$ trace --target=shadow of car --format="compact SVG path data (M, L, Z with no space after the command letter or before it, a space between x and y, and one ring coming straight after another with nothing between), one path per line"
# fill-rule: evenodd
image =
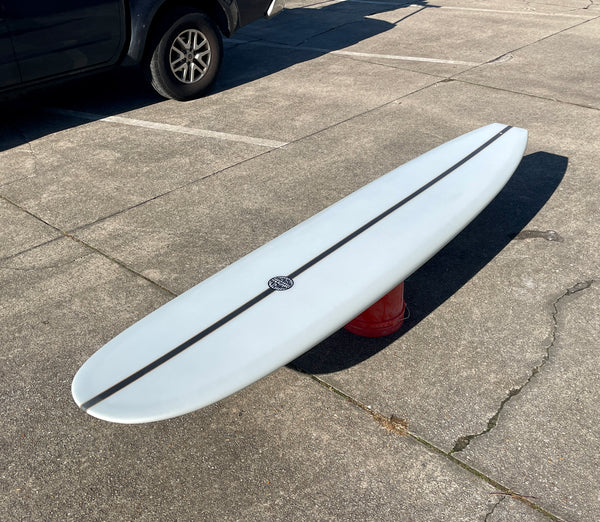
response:
M272 18L283 9L283 0L218 0L181 2L168 0L57 0L50 2L39 0L0 0L0 92L19 90L123 65L142 64L153 87L162 97L185 100L201 96L209 91L218 76L223 56L222 34L229 37L239 28L263 17Z

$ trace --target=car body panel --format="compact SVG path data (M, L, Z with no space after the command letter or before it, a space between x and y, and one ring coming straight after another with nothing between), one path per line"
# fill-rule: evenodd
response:
M244 26L256 20L265 16L271 2L270 0L266 2L263 0L246 0L243 4L239 6L240 10L240 27Z
M165 0L160 1L154 0L129 0L130 24L130 42L122 64L127 65L139 63L143 58L147 42L152 30L161 19L160 13L168 10L172 3ZM214 0L214 2L200 1L193 1L187 2L187 6L203 11L212 16L225 36L230 36L239 26L239 12L236 0Z
M154 41L154 36L171 10L183 4L177 0L0 0L0 91L14 90L119 65L135 65L143 62L150 40ZM185 0L184 6L202 11L211 18L225 36L231 36L238 28L266 15L272 0Z
M20 75L17 63L16 64L12 43L6 22L1 13L0 14L0 89L4 86L15 84L20 82Z
M117 62L120 57L125 37L125 19L122 0L87 0L83 2L76 0L54 0L50 3L46 0L4 0L7 23L11 33L14 53L21 72L21 81L26 82L39 80L51 76L113 64Z

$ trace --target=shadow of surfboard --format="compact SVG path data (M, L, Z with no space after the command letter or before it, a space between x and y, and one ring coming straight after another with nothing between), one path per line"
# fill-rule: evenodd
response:
M410 311L410 316L399 331L386 337L376 338L359 337L341 329L288 365L291 369L312 374L325 374L347 369L366 360L384 349L420 322L454 294L498 254L513 239L520 233L547 202L559 185L567 169L568 158L544 152L536 152L525 157L505 187L483 212L454 239L435 256L407 279L405 287L405 298Z

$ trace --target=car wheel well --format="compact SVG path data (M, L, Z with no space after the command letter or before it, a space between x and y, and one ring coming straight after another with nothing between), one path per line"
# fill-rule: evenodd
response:
M149 52L153 47L157 37L160 38L160 34L157 34L163 27L165 20L169 19L175 11L187 9L197 11L202 13L209 17L217 26L223 35L230 36L233 30L229 27L230 23L224 10L217 0L199 2L191 0L166 0L161 6L153 17L144 48L144 56L147 56Z

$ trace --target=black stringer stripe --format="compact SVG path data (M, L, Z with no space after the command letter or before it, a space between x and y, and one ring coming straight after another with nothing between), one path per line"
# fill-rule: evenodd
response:
M87 410L121 390L184 351L247 310L277 290L268 288L261 293L207 328L154 361L82 404L80 409ZM511 129L513 126L507 126L502 130L461 160L417 190L326 250L288 275L289 279L293 279L313 266L400 208L437 183L467 162Z

